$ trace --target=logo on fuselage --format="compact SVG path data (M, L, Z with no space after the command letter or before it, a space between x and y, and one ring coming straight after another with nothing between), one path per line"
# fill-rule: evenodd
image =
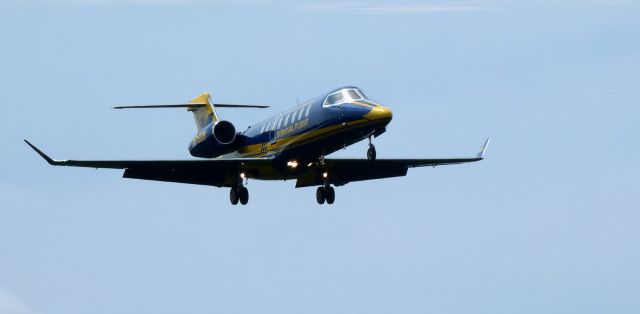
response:
M307 118L303 120L295 123L287 127L279 129L276 133L276 137L278 138L282 138L308 126L309 120L308 118Z

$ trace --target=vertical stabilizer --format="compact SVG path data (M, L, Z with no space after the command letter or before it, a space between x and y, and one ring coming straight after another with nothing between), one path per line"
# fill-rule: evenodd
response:
M206 104L206 106L195 108L190 109L193 113L197 129L200 130L210 123L216 121L218 121L218 117L215 111L211 98L210 94L208 92L204 92L196 97L189 102L195 104Z

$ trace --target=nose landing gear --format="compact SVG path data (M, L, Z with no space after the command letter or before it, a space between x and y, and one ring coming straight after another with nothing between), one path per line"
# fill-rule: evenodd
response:
M375 146L371 143L372 139L370 135L369 137L369 147L367 151L367 158L369 161L373 161L376 160L376 151Z
M369 144L369 147L367 151L367 158L369 161L373 161L376 160L376 150L374 145L373 144Z

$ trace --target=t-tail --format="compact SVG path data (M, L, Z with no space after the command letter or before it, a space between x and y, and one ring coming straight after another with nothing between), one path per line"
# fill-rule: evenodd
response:
M189 149L192 155L198 157L216 157L232 151L235 146L236 137L236 130L232 123L220 119L215 108L268 108L269 106L213 103L211 95L207 92L204 92L187 103L178 104L160 105L122 106L113 107L116 109L138 109L161 108L185 108L193 114L197 130L197 134L189 145Z
M125 106L117 106L112 109L139 109L162 108L185 108L189 111L193 112L195 122L198 131L202 130L205 127L213 122L219 121L219 117L214 108L269 108L269 106L255 105L231 104L213 103L211 96L208 92L204 92L193 99L190 102L182 104L158 105L147 105Z
M187 109L193 113L193 114L196 125L198 132L208 125L219 120L218 116L212 103L210 94L208 92L204 92L193 99L188 103L191 104L198 105Z

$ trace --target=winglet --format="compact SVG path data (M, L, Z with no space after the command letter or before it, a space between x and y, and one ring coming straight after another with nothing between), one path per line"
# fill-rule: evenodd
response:
M488 137L485 142L483 146L482 147L481 151L477 154L477 158L482 159L483 159L488 146L491 140L491 137Z
M54 160L48 156L43 152L36 147L28 141L25 138L24 142L28 145L39 154L42 158L46 160L49 164L54 165L58 162Z

